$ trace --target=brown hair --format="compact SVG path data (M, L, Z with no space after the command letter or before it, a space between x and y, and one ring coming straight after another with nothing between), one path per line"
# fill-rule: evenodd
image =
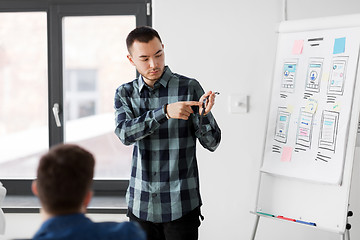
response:
M157 38L162 42L160 37L157 31L152 28L148 26L141 26L143 27L138 27L131 31L127 37L126 40L127 48L130 54L130 49L132 45L135 41L138 41L143 43L147 43L156 37Z
M91 188L95 162L93 155L84 149L76 145L68 144L61 144L50 149L49 152L42 156L40 160L37 172L37 182L38 196L45 210L53 214L62 214L75 213L79 211L87 193Z

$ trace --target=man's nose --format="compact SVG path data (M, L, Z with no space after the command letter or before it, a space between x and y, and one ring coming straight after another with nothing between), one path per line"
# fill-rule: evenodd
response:
M150 59L149 63L151 68L155 68L157 66L157 62L154 58L150 58Z

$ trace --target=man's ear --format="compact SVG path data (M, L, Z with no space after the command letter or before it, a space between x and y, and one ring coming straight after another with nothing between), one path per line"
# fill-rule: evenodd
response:
M135 65L135 63L134 63L131 55L129 54L128 53L127 57L130 62L134 67Z
M88 191L84 199L80 208L80 211L85 214L87 212L87 208L90 203L91 200L93 195L93 193L90 189L90 191Z
M84 202L84 206L87 207L89 205L93 195L93 191L88 191L85 197Z
M32 191L35 196L38 196L37 181L38 180L33 180L31 187Z

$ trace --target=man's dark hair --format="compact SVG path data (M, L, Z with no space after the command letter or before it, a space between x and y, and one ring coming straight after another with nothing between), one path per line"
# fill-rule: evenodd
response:
M160 37L157 31L152 28L148 26L141 26L143 27L138 27L131 31L127 37L126 42L128 51L130 52L130 49L132 45L135 41L138 41L143 43L147 43L156 37L157 38L162 42Z
M63 214L75 213L79 211L87 193L91 189L95 162L93 155L84 149L76 145L68 144L61 144L50 149L49 152L42 156L40 160L37 172L37 183L38 195L44 209L50 213L58 215Z

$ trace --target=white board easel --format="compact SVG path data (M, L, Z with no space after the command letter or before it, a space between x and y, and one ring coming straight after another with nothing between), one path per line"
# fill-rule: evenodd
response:
M257 199L255 208L256 220L252 239L255 239L256 230L261 216L282 221L289 221L340 234L342 240L347 235L346 228L350 191L360 107L359 49L360 45L360 15L348 15L335 17L282 22L279 26L278 33L278 46L274 70L271 98L269 105L268 123L260 173Z

